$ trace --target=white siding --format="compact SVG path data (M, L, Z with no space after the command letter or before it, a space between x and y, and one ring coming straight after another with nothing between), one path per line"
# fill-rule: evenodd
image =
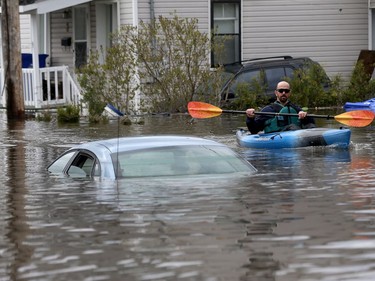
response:
M64 19L62 15L63 10L57 11L50 14L51 34L51 45L50 66L57 66L66 65L70 67L68 68L73 68L73 36L72 36L73 30L72 18ZM61 46L61 39L64 37L72 37L72 41L72 46L68 47Z
M162 0L154 0L154 7L155 19L161 15L164 17L169 17L175 13L181 17L194 18L198 19L198 28L203 32L208 32L210 28L209 19L210 21L210 13L209 0L192 0L188 1ZM150 4L150 0L138 0L139 20L148 21L150 20L150 14L151 10Z
M133 0L122 0L120 4L120 25L126 25L124 24L131 25L133 24Z
M22 14L20 16L20 30L21 48L21 52L24 53L31 53L31 22L30 15Z
M62 17L63 9L62 10L51 13L50 12L51 35L51 57L50 55L51 62L50 66L59 66L64 65L69 66L70 69L74 69L74 38L73 34L74 32L73 21L72 17L67 19ZM88 48L96 48L96 30L95 26L96 22L95 11L95 4L90 2L89 9L90 26L89 29ZM72 45L69 47L61 46L61 39L64 37L72 37Z
M330 76L341 74L344 78L349 76L361 50L368 48L368 11L367 6L368 0L316 0L312 1L298 0L244 0L242 13L243 35L243 59L259 57L282 55L301 56L308 56L321 63Z
M91 3L89 8L90 20L90 25L89 30L90 34L88 40L88 47L92 50L96 49L97 48L97 44L96 39L97 41L96 30L96 9L95 5Z

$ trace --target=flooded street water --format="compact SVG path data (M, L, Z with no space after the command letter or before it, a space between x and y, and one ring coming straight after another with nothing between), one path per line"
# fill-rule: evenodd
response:
M60 125L55 122L38 122L30 119L25 122L7 121L4 113L0 113L0 156L2 160L0 172L0 280L197 280L214 281L218 280L291 281L334 281L375 280L375 128L371 126L363 128L352 128L352 146L346 150L316 147L291 150L264 151L239 148L235 138L235 129L245 125L244 115L223 115L216 118L192 121L188 115L161 116L146 117L142 125L123 126L113 119L108 125L91 125L83 121L73 125ZM243 155L259 170L253 177L237 179L215 178L202 180L192 179L182 181L132 180L95 182L52 178L45 171L47 164L73 144L100 139L120 136L155 135L161 134L193 135L215 140L226 144ZM319 120L319 126L338 128L340 124L332 120Z

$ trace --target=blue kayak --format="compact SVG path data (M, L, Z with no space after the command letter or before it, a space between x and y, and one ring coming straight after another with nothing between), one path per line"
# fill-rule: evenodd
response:
M346 102L344 105L344 107L345 111L362 110L369 110L375 112L375 98L373 98L368 100L360 102Z
M344 128L340 129L322 128L314 128L312 129L305 129L290 131L277 132L265 134L264 133L258 134L249 134L248 130L239 129L236 134L237 140L240 146L250 148L269 149L294 148L312 146L333 146L342 148L346 148L350 145L351 130Z

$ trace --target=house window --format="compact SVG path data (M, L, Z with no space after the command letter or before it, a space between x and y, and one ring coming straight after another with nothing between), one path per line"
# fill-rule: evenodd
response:
M87 7L78 7L74 9L74 41L75 63L75 67L78 68L86 64L87 62L87 51L88 47L87 24L86 18L87 18Z
M228 0L225 1L219 0L212 1L211 14L211 26L214 33L213 40L217 42L224 41L224 51L220 54L215 54L213 51L212 54L211 61L213 66L219 64L236 62L241 60L241 53L240 30L240 0L236 0L232 1Z

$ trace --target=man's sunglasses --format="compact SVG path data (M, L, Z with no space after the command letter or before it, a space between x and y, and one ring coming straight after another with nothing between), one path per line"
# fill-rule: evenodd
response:
M280 93L289 93L290 91L290 89L278 89L276 90Z

